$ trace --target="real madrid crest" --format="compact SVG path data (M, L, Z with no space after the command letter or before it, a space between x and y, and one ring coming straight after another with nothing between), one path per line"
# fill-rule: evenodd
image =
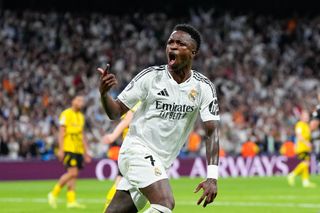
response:
M157 167L154 168L155 174L157 176L163 175L162 174L161 170Z
M188 97L189 99L194 102L196 98L196 97L198 94L198 92L194 89L193 89L189 92Z

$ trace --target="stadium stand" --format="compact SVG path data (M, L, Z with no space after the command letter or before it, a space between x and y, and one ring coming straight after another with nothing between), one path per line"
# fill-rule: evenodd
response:
M101 137L112 124L101 109L97 85L98 79L95 67L110 64L119 81L119 86L113 90L113 96L117 95L137 72L149 65L166 63L164 47L169 32L177 22L187 22L195 26L203 34L203 44L193 68L207 75L217 85L222 119L221 144L225 152L230 155L240 155L242 143L249 140L257 143L261 154L277 154L282 143L292 139L294 132L293 126L298 119L299 110L306 107L311 111L317 103L317 88L320 84L320 26L316 17L294 16L287 18L248 14L244 15L235 15L228 12L219 15L212 10L192 10L183 18L170 17L163 13L135 13L124 15L112 15L97 13L84 14L64 12L46 12L3 10L0 15L0 157L9 159L28 158L40 158L46 160L54 158L53 152L57 142L57 117L73 95L80 92L87 96L87 104L85 111L87 122L88 137L91 144L91 150L95 157L103 157L106 151L99 143Z

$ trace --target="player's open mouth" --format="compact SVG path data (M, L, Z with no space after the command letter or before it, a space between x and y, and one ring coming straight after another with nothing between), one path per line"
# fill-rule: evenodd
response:
M172 52L171 52L168 54L169 58L169 62L168 62L171 67L176 61L176 54Z

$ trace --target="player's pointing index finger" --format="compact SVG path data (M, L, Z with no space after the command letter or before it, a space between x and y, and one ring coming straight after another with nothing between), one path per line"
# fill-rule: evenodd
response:
M110 68L110 64L107 64L105 69L99 68L101 67L97 68L97 72L98 70L102 76L104 76L108 74Z
M104 75L104 70L101 68L97 68L97 71L102 75Z

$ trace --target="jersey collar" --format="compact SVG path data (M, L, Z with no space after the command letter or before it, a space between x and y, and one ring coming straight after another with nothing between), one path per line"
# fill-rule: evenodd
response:
M191 74L189 78L185 81L179 84L176 82L170 73L168 69L168 65L165 66L166 73L168 77L170 82L174 83L174 84L182 86L186 84L192 79L194 71L192 70L191 69Z

